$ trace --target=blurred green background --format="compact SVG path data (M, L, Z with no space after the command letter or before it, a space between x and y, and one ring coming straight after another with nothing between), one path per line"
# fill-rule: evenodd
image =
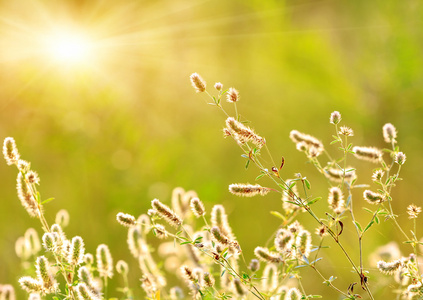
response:
M228 193L228 184L239 182L253 182L258 173L254 166L245 171L245 162L234 142L222 138L224 115L204 102L206 95L194 93L188 75L198 71L207 82L211 93L214 82L221 81L226 88L233 86L240 91L239 111L266 140L274 158L286 157L283 177L290 178L299 171L311 181L313 195L325 198L315 205L322 215L326 208L327 183L306 161L288 138L290 130L295 129L314 135L328 145L334 132L328 117L333 110L340 110L344 124L354 128L354 144L384 147L381 129L386 122L394 123L399 133L398 143L408 158L402 174L403 180L394 191L394 205L400 221L407 231L412 226L405 212L408 203L423 204L419 190L422 184L423 114L423 3L417 0L331 1L267 1L252 0L178 1L164 0L144 1L126 0L64 1L2 0L0 7L0 137L14 136L23 159L28 160L41 177L40 193L44 198L55 197L45 208L47 220L53 224L55 213L65 207L72 217L67 236L81 235L92 254L99 243L108 244L116 261L123 258L130 262L132 286L137 286L140 273L126 246L126 230L115 221L116 213L121 211L137 215L146 212L153 197L169 203L171 190L177 186L197 191L209 211L214 204L222 203L230 214L229 218L247 259L252 259L254 246L263 245L280 223L268 211L281 210L280 197L275 194L262 198L238 198ZM14 242L29 227L40 228L37 220L31 219L21 206L15 192L16 169L1 161L0 258L0 283L15 283L22 274L14 250ZM39 51L37 41L47 29L60 27L60 23L73 24L89 32L96 43L94 58L80 65L54 61ZM345 259L334 248L326 252L337 259L326 260L322 273L326 276L337 276L336 286L345 290L356 278ZM402 238L389 221L369 232L364 241L366 257L380 245ZM339 298L311 270L303 269L307 294L322 294L326 300ZM347 221L344 244L351 251L357 254L352 224ZM359 182L369 184L372 165L354 161L359 168ZM356 190L357 219L364 224L370 216L359 208L366 205ZM370 279L370 286L375 288L375 298L392 295L392 289L376 289L377 284ZM316 224L306 216L302 216L303 223L313 233ZM400 245L405 256L411 250ZM19 300L25 296L19 291Z

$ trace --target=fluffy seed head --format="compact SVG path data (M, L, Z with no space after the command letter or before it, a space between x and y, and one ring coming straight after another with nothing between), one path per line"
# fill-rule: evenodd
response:
M383 126L383 133L384 141L387 143L395 143L396 141L397 135L397 131L395 127L390 123L388 123Z
M258 184L254 185L248 184L233 184L229 185L229 192L237 196L248 197L252 197L258 195L264 196L265 195L270 192L270 189L266 187L263 187Z
M84 256L84 263L87 265L92 265L94 262L94 256L90 253L86 253Z
M223 206L221 205L215 205L212 209L211 216L211 220L212 226L214 226L218 227L221 233L225 236L232 240L236 240L228 221L227 215Z
M221 92L219 91L222 91L223 87L223 84L219 82L218 82L216 83L215 83L214 87L217 91Z
M122 225L128 227L130 227L136 225L136 221L135 217L129 214L124 214L126 213L119 212L116 217L118 222Z
M252 143L256 146L260 148L265 144L265 139L262 137L258 135L251 129L240 122L236 120L232 117L228 117L226 120L226 127L230 133L233 137L238 143L243 144L247 142L251 142Z
M15 245L15 251L18 257L25 261L26 260L31 256L31 252L30 247L27 240L24 237L20 237L16 240Z
M28 183L33 184L39 184L40 180L39 176L38 175L35 171L29 170L26 175L26 176Z
M6 285L0 285L0 300L16 300L15 293L15 291L12 285L8 284L4 284Z
M191 199L190 204L191 209L194 215L199 218L200 217L205 215L205 210L204 205L200 199L195 197Z
M392 274L400 268L401 265L402 267L402 261L400 260L396 260L388 263L384 261L380 260L377 264L379 271L385 274L390 275Z
M335 111L331 113L330 119L330 123L334 124L335 125L340 123L338 122L340 122L342 118L340 113L337 111Z
M140 254L141 243L142 237L141 230L137 227L139 226L133 226L135 227L130 227L128 231L128 236L127 241L129 249L131 253L134 257L138 257Z
M236 89L231 87L231 89L230 87L227 93L227 101L233 103L237 102L238 100L239 102L239 93Z
M69 214L67 210L66 209L62 209L58 211L55 218L55 223L59 225L63 228L68 226L69 222Z
M302 229L303 231L303 226L297 221L299 220L296 220L288 226L288 230L292 233L294 234L298 234Z
M116 270L118 273L124 275L122 276L126 276L128 273L129 268L127 263L125 261L121 260L119 260L116 265Z
M308 257L311 251L312 246L311 241L311 234L306 230L301 230L298 234L296 240L296 249L298 253L298 254Z
M285 299L286 300L300 300L302 296L301 292L296 288L290 288L287 293Z
M324 225L321 226L317 228L316 229L315 233L321 237L326 236L327 234L327 227Z
M57 287L57 283L53 276L52 277L50 266L48 261L46 257L42 256L41 256L37 258L36 263L36 270L38 281L41 283L43 290L44 293L53 293L55 292Z
M402 152L399 152L395 154L395 162L400 165L403 165L405 163L406 159L406 155Z
M339 131L340 136L341 135L348 136L353 136L354 134L353 130L349 127L345 126L342 126Z
M160 224L155 224L154 226L154 230L156 234L157 237L161 239L163 239L167 238L168 234L164 226Z
M421 212L422 211L421 207L417 207L416 205L412 204L407 207L407 212L409 216L409 219L414 219L418 217L418 216Z
M246 292L243 286L242 287L242 283L241 280L239 278L235 278L233 281L236 293L239 295L237 296L243 296L247 293Z
M84 283L79 283L76 288L77 294L78 296L78 300L100 300L101 298L90 290L90 288Z
M260 263L258 259L253 259L250 261L249 268L252 272L255 272L259 270L260 268Z
M100 277L107 277L112 278L113 274L113 261L108 246L104 244L102 244L97 247L96 253L97 265L98 272L100 273Z
M96 282L93 279L93 277L91 273L87 267L85 266L83 266L79 268L78 272L78 276L79 282L84 283L92 294L94 294L98 295L99 293L99 289Z
M43 287L41 282L33 278L28 276L24 276L19 279L19 283L22 289L29 293L42 293L43 289Z
M198 73L195 73L191 74L190 78L192 86L193 86L197 93L201 92L205 92L206 88L206 83L201 77Z
M44 248L48 251L55 252L57 248L57 245L53 234L51 233L45 233L42 238Z
M297 150L298 148L302 149L305 145L307 147L306 151L313 152L314 157L318 156L323 152L324 148L323 144L319 140L314 137L300 132L296 130L292 130L290 133L290 137L293 142L297 144L301 143L300 147L297 146Z
M150 232L151 224L150 219L148 215L144 214L143 214L138 217L137 222L141 228L141 229L144 234L148 234L149 230Z
M17 177L17 193L22 205L27 211L30 216L35 217L39 215L39 211L37 202L33 196L31 191L25 179L24 175L20 172Z
M280 253L283 254L291 247L293 240L293 236L291 232L287 229L279 229L276 235L274 242L276 250Z
M220 227L215 226L213 227L212 227L210 231L212 236L213 240L218 243L225 246L229 246L231 243L229 239L224 235L222 233L219 228Z
M30 163L24 160L20 159L19 159L17 163L17 166L18 170L24 173L28 172L30 169Z
M344 177L344 181L348 182L352 182L353 180L357 178L356 173L354 168L348 167L345 169L349 171L347 173L346 171L344 176L344 170L337 168L329 167L324 169L324 175L329 179L332 181L337 182L342 182L342 181Z
M344 206L344 201L343 194L341 189L337 187L333 187L329 190L329 194L328 199L329 206L336 214L340 214L343 210Z
M16 146L15 140L11 137L6 137L8 138L5 138L3 146L3 154L6 161L8 165L16 164L18 161L20 157L18 150Z
M351 150L354 152L354 156L359 159L369 161L373 163L378 163L381 161L382 157L382 153L379 149L372 147L366 147L356 146Z
M208 272L204 272L203 276L203 280L206 287L213 287L215 284L215 280L213 276Z
M266 263L278 263L282 261L280 256L279 254L274 252L270 252L268 248L260 247L256 247L254 251L254 253L259 260Z
M71 264L76 265L83 263L84 259L84 255L85 251L83 239L80 236L76 236L72 238L72 240L70 250L68 258L68 262Z
M40 294L36 293L31 293L29 296L28 300L42 300Z
M182 275L185 279L186 281L195 283L198 280L193 273L192 269L188 266L186 265L184 265L180 267L180 270Z
M175 227L179 227L182 223L182 219L166 205L162 203L157 199L153 199L155 200L152 200L152 207L156 210L157 214L163 218L171 225Z
M366 190L363 192L363 196L366 201L371 204L379 204L383 202L384 200L384 198L382 194L370 191L371 190Z
M263 290L266 291L272 292L276 290L278 286L278 274L277 265L275 264L267 264L263 271L263 275L262 286Z
M35 229L31 228L30 228L26 231L24 236L27 242L27 244L32 255L36 255L41 249L41 246L39 238L37 233Z

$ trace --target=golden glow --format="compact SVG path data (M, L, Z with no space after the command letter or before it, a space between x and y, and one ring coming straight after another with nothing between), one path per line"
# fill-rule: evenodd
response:
M92 57L93 44L87 36L80 32L68 30L58 30L53 33L46 36L45 39L45 46L46 54L53 60L59 63L64 64L72 64L88 62Z

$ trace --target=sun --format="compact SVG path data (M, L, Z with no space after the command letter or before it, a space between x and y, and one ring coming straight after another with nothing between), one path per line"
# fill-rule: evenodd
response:
M66 29L60 29L46 35L45 38L44 48L47 55L50 59L60 64L67 64L71 65L89 62L93 55L93 44L88 35L81 31Z

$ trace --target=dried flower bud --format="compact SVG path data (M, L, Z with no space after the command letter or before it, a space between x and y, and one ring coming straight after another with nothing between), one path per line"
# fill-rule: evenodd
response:
M329 205L329 206L336 214L340 214L343 210L344 206L344 199L343 194L341 189L337 187L332 187L329 191L328 201Z
M394 143L396 142L397 134L396 128L390 123L388 123L383 126L383 133L384 141L387 143Z
M17 164L18 161L20 157L18 150L16 146L15 140L11 137L7 137L4 141L3 150L4 157L8 165Z
M376 193L369 190L365 190L363 194L364 199L369 203L372 204L379 204L383 202L384 200L384 198L382 194Z
M362 147L356 146L351 150L354 152L354 156L359 159L366 160L374 163L378 163L381 161L382 157L382 153L379 149L372 147Z
M46 293L53 293L56 291L57 287L57 283L51 273L50 266L48 260L43 256L41 256L37 258L36 263L36 271L38 279L38 280L41 284L43 288L43 292Z
M119 260L116 265L116 270L118 273L124 275L122 276L126 276L128 273L129 268L127 263L125 261L121 260Z
M399 152L395 154L395 162L400 165L403 165L405 163L406 159L406 155L402 152Z
M230 87L227 93L227 102L235 103L235 102L239 101L239 93L236 89L231 87L231 89Z
M399 269L399 268L402 264L402 261L400 260L396 260L388 263L382 260L377 263L377 266L380 271L381 272L385 274L391 275L392 274Z
M39 213L38 204L33 196L31 191L27 184L24 176L22 173L18 173L17 182L17 189L18 197L20 200L23 206L27 211L30 216L35 217L39 215Z
M219 91L222 91L223 87L223 84L219 82L218 82L216 83L215 83L214 87L217 91L221 92Z
M168 235L168 234L164 226L160 224L155 224L154 226L154 230L156 234L157 237L161 239L165 239Z
M116 217L118 222L122 225L128 227L130 227L136 225L136 221L135 217L129 214L124 214L126 213L119 212Z
M26 176L28 183L33 184L39 184L40 180L39 176L38 175L35 171L34 171L31 170L27 172Z
M254 251L254 253L258 259L266 263L270 263L268 262L274 263L278 263L282 261L280 256L279 254L274 252L270 252L268 248L260 247L256 247Z
M193 86L197 93L200 92L205 92L206 88L206 83L201 77L198 73L195 73L191 74L190 78L192 86Z
M341 135L348 136L353 136L354 134L353 130L350 128L346 126L342 126L339 131L340 136Z
M229 192L237 196L248 197L252 197L258 195L264 196L265 195L270 192L270 189L266 187L263 187L258 184L254 185L248 184L233 184L229 185Z
M19 284L20 284L22 289L29 293L40 293L43 291L43 287L41 282L33 278L28 276L24 276L19 279Z
M341 119L341 114L337 111L335 111L331 113L330 119L330 123L334 124L335 125L340 123L338 122L340 122L342 118Z
M205 215L205 210L204 205L202 202L199 198L192 198L190 202L190 206L192 211L195 216L199 218L200 217Z
M175 213L166 205L162 203L157 199L153 199L155 200L152 200L152 206L156 211L159 216L163 218L171 225L175 227L179 227L182 223L182 219Z
M96 253L97 265L98 272L100 273L100 277L107 277L112 278L113 274L113 261L108 246L104 244L102 244L97 247Z
M380 169L376 169L378 170L375 170L372 176L372 180L376 182L380 182L382 179L384 175L384 171Z
M255 259L253 259L250 261L249 268L252 272L255 272L259 270L260 268L260 264L259 260Z
M63 228L68 226L69 222L69 214L67 210L66 209L62 209L58 211L55 218L55 222Z
M418 216L421 212L422 211L421 207L417 207L416 205L412 204L407 207L407 212L409 216L409 219L414 219L418 217Z
M76 265L83 263L84 259L84 253L85 251L83 239L79 236L74 236L76 237L72 238L71 246L68 258L68 262L71 264Z

